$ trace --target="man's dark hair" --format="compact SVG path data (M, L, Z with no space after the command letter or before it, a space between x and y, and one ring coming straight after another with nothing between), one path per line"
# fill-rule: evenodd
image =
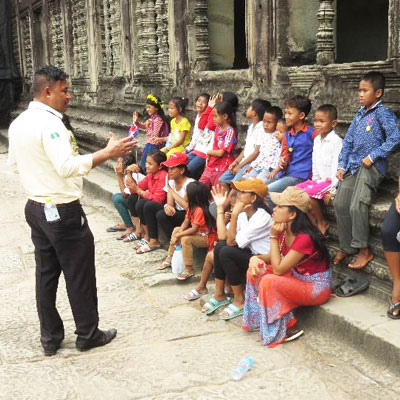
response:
M67 73L60 69L53 66L49 65L47 66L41 67L35 71L33 82L33 94L39 94L43 89L46 85L51 85L57 82L62 81L66 81L69 77Z
M283 115L283 113L280 107L276 106L271 106L273 107L270 107L264 112L270 114L274 116L276 121L278 122L282 117Z
M317 110L316 111L324 112L327 113L331 121L333 121L337 119L337 110L335 106L330 104L326 104L319 106Z
M306 117L309 113L311 109L311 100L303 96L297 95L286 100L284 104L287 107L295 108L301 112L305 112L304 113Z
M266 109L270 107L271 107L271 103L269 101L261 99L256 99L251 102L251 107L256 113L258 117L259 121L261 121L262 120Z
M383 94L385 87L385 79L384 75L380 72L376 71L372 71L367 73L363 76L361 80L364 81L369 82L373 87L375 91L381 89Z

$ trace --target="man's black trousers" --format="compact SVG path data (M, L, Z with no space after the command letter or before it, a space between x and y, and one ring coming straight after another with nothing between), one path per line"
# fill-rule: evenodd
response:
M56 296L60 274L63 272L68 296L76 326L76 334L83 339L95 339L99 333L98 326L98 306L95 270L94 239L89 227L85 213L78 201L57 206L61 219L54 222L46 222L43 205L28 199L25 209L26 220L31 228L31 236L35 248L36 270L36 298L41 330L41 341L43 346L58 346L64 337L64 329L63 322L56 308Z

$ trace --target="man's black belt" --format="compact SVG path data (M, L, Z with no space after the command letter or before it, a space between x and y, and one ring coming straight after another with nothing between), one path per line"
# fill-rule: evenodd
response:
M57 207L67 207L76 205L80 204L80 200L78 199L71 202L67 203L56 204ZM28 199L28 203L29 202L34 205L44 207L45 203L41 203L30 199Z

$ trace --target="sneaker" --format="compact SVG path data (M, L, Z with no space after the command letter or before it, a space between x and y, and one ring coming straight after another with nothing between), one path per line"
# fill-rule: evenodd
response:
M298 338L304 334L304 330L296 328L295 329L291 329L289 328L286 333L286 335L285 342L289 342L294 340Z

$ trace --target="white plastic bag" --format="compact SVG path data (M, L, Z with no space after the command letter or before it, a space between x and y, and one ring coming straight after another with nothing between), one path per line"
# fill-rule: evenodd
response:
M174 253L172 258L171 263L172 272L177 275L181 274L183 271L185 267L183 259L182 248L180 245L176 245Z

